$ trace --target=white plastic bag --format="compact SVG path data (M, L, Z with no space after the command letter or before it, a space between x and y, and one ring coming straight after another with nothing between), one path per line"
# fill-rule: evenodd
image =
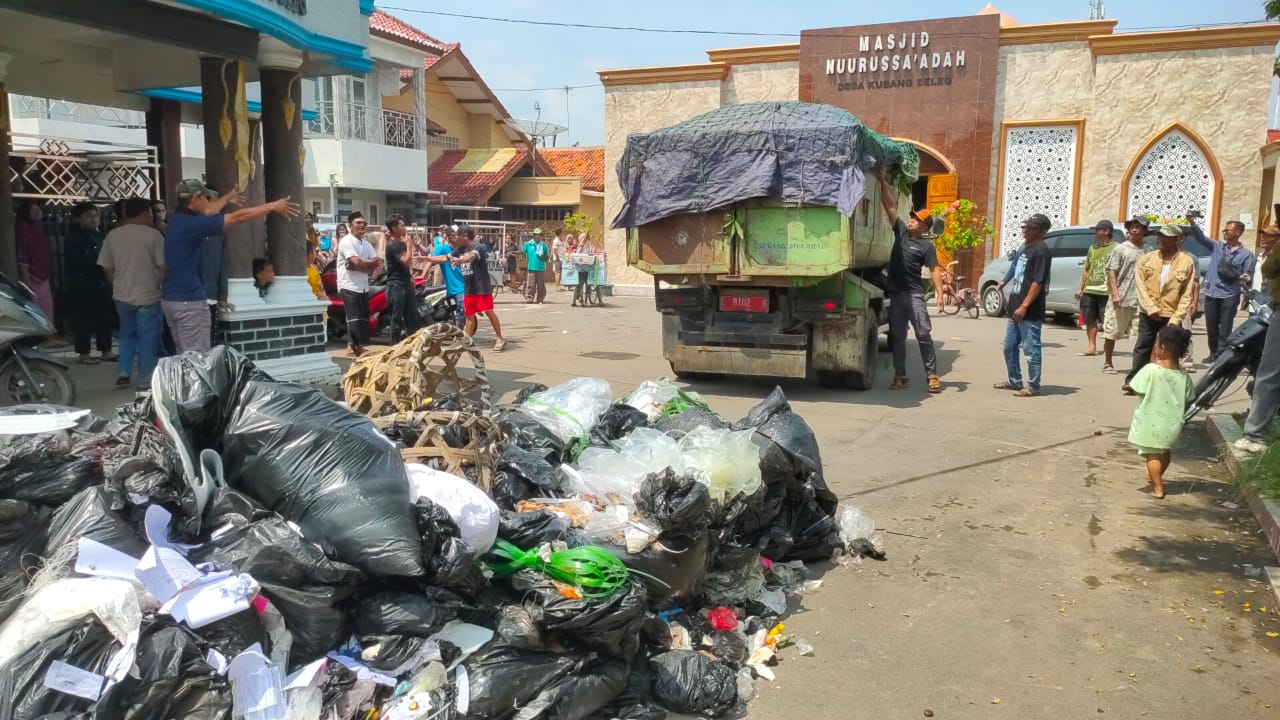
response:
M0 667L5 667L28 650L46 640L65 632L90 615L94 615L120 643L127 644L131 635L135 641L142 619L142 613L134 583L125 580L102 578L69 578L50 583L33 594L0 626Z
M459 527L461 539L474 550L480 553L487 552L493 545L497 537L500 522L499 509L492 499L482 490L463 478L415 463L405 465L414 498L425 497L444 508Z
M645 413L650 421L655 420L662 412L662 408L669 402L679 395L680 390L668 379L656 380L647 380L643 382L624 398L622 402Z
M730 430L699 427L680 440L679 447L684 454L686 471L690 471L708 486L712 500L723 503L739 495L751 495L759 489L762 479L759 466L761 449L751 441L755 429L734 432Z
M847 546L855 540L870 540L875 531L875 523L871 518L854 505L844 505L837 516L837 523L842 541Z
M521 411L533 418L567 444L589 433L601 416L612 404L612 393L608 382L602 379L579 377L545 391L533 394L520 407Z

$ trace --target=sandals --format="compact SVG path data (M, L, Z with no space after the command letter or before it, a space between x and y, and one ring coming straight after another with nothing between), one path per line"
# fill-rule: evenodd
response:
M1039 395L1039 392L1025 387L1013 393L1014 397L1024 398L1035 397Z
M1014 391L1023 390L1022 386L1013 384L1006 381L993 384L993 388L999 390L1009 390Z
M493 350L495 352L499 352L503 351L506 345L505 340L500 339L494 343Z
M907 388L908 383L907 378L903 376L895 376L890 385L890 389L898 390Z
M1113 364L1104 364L1102 371L1105 374L1116 374L1117 372Z
M931 394L937 394L941 393L943 389L939 377L935 375L928 377L928 392Z
M83 355L78 358L78 363L82 365L97 365L102 361L97 358L87 355Z

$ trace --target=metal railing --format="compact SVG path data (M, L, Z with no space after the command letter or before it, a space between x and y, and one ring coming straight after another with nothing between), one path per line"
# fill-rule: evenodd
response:
M81 201L91 201L106 204L131 196L150 197L156 194L159 177L159 166L156 148L102 141L29 135L21 133L11 133L12 146L9 172L14 198L39 200L58 205L71 205Z
M90 104L21 95L10 95L12 118L21 119L41 119L56 120L128 129L146 129L145 112Z
M422 144L419 138L418 125L413 114L358 104L339 105L331 101L322 101L315 104L316 118L307 122L305 133L307 137L332 137L338 139L355 140L411 149L421 149Z

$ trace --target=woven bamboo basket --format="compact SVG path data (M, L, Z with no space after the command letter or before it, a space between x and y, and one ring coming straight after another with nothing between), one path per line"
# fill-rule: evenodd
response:
M407 447L400 451L405 463L420 463L470 480L486 492L490 490L501 446L502 433L494 421L487 416L455 411L449 412L430 411L400 413L374 418L373 422L382 431L400 438Z
M492 403L483 357L470 338L454 325L441 323L420 330L393 347L365 354L354 362L343 378L344 401L354 410L372 417L418 410L429 400L455 396L463 409L476 411L488 416Z

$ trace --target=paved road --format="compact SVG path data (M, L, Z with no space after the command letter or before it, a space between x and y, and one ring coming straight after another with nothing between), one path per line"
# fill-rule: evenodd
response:
M819 434L828 481L843 500L864 508L887 532L888 562L826 571L821 591L798 600L787 626L816 646L814 658L784 653L776 682L762 688L749 713L760 718L825 718L920 718L928 708L936 718L1272 718L1280 716L1280 687L1275 681L1280 628L1273 592L1258 578L1261 566L1273 563L1248 512L1223 505L1235 501L1200 422L1187 430L1170 474L1168 500L1150 499L1141 462L1124 440L1133 403L1119 394L1120 377L1101 375L1097 359L1079 357L1084 334L1068 327L1046 328L1045 396L1024 400L989 388L1004 375L998 345L1005 323L994 319L940 318L935 326L946 391L928 398L913 345L911 391L888 391L888 355L882 355L880 388L864 393L827 391L796 382L782 383L788 397ZM604 309L570 309L566 296L552 293L550 306L501 303L498 308L509 338L508 352L486 355L496 392L507 395L526 382L554 383L579 375L603 376L620 393L641 380L669 374L661 355L658 319L649 300L616 298ZM723 416L737 418L773 387L771 382L723 381L694 385ZM1243 409L1242 392L1225 409Z

